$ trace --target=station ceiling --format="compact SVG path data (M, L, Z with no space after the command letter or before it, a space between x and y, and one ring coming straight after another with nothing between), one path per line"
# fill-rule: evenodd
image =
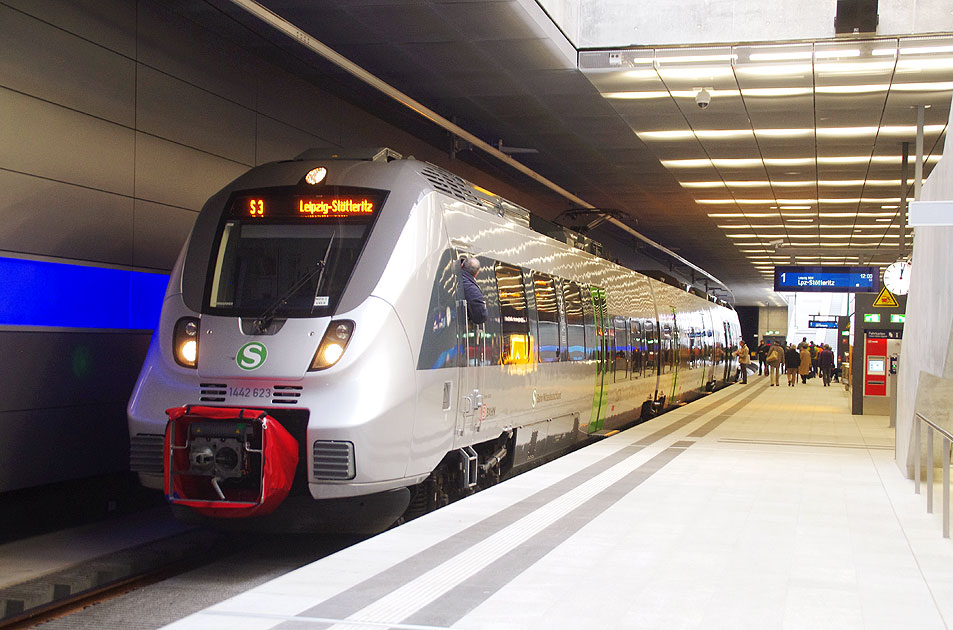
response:
M376 0L263 0L265 6L387 82L493 144L534 149L514 157L595 206L622 210L632 226L728 283L738 304L782 304L772 289L771 270L774 264L886 264L898 258L901 235L899 209L901 144L908 141L911 156L906 195L912 199L917 105L925 105L925 177L938 159L953 92L953 37L866 39L685 48L638 48L574 51L534 2L523 0L456 2ZM292 47L225 0L208 0L208 4L285 48ZM695 97L702 87L712 96L708 108L698 108ZM571 206L532 209L550 219Z

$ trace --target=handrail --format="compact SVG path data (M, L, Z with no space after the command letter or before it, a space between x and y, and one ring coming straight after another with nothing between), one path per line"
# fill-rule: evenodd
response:
M934 453L933 442L934 432L938 432L943 439L942 456L942 508L943 538L950 538L950 470L951 448L953 448L953 434L927 418L919 412L915 412L914 439L917 456L915 468L915 493L920 495L921 471L923 460L921 445L921 421L928 425L926 450L929 460L926 483L928 488L927 499L927 512L933 514L933 487Z

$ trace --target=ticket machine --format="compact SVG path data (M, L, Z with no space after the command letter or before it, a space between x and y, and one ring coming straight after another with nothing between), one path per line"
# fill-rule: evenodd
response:
M891 387L893 380L897 378L897 363L899 357L902 331L884 330L865 330L863 374L863 414L890 415L890 393L895 390Z

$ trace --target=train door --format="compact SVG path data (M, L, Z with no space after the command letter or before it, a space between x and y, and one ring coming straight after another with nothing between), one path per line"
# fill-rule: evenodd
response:
M629 370L631 347L635 341L630 342L627 331L626 320L622 317L613 317L613 338L614 348L612 366L613 382L622 382L629 379L628 370Z
M488 385L485 381L488 372L483 367L497 363L496 357L499 353L499 305L497 297L497 284L493 261L480 256L481 269L476 279L487 305L488 317L486 322L477 324L472 321L462 287L459 282L456 305L458 345L457 352L459 372L458 379L458 411L456 424L457 436L462 436L471 431L477 431L487 416ZM457 250L457 259L461 260L470 254Z
M607 384L607 374L610 362L608 342L611 324L608 320L605 294L605 290L591 285L589 289L596 334L594 353L593 357L596 362L596 377L592 410L589 428L590 433L601 430L604 424L608 400Z
M723 322L724 346L725 364L723 377L725 382L729 382L731 377L732 355L733 350L731 340L732 342L732 337L729 326L727 322Z

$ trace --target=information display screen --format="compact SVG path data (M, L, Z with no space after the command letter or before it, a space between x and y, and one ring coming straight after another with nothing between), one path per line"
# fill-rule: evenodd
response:
M774 289L780 292L846 292L855 293L880 291L880 269L875 266L775 266Z
M259 219L282 219L299 218L317 222L330 219L370 219L378 212L386 195L382 191L359 189L334 188L318 194L288 194L287 190L278 192L264 191L235 197L227 212L228 218Z
M809 321L809 328L835 329L838 327L837 321L821 321L815 320L813 321Z

